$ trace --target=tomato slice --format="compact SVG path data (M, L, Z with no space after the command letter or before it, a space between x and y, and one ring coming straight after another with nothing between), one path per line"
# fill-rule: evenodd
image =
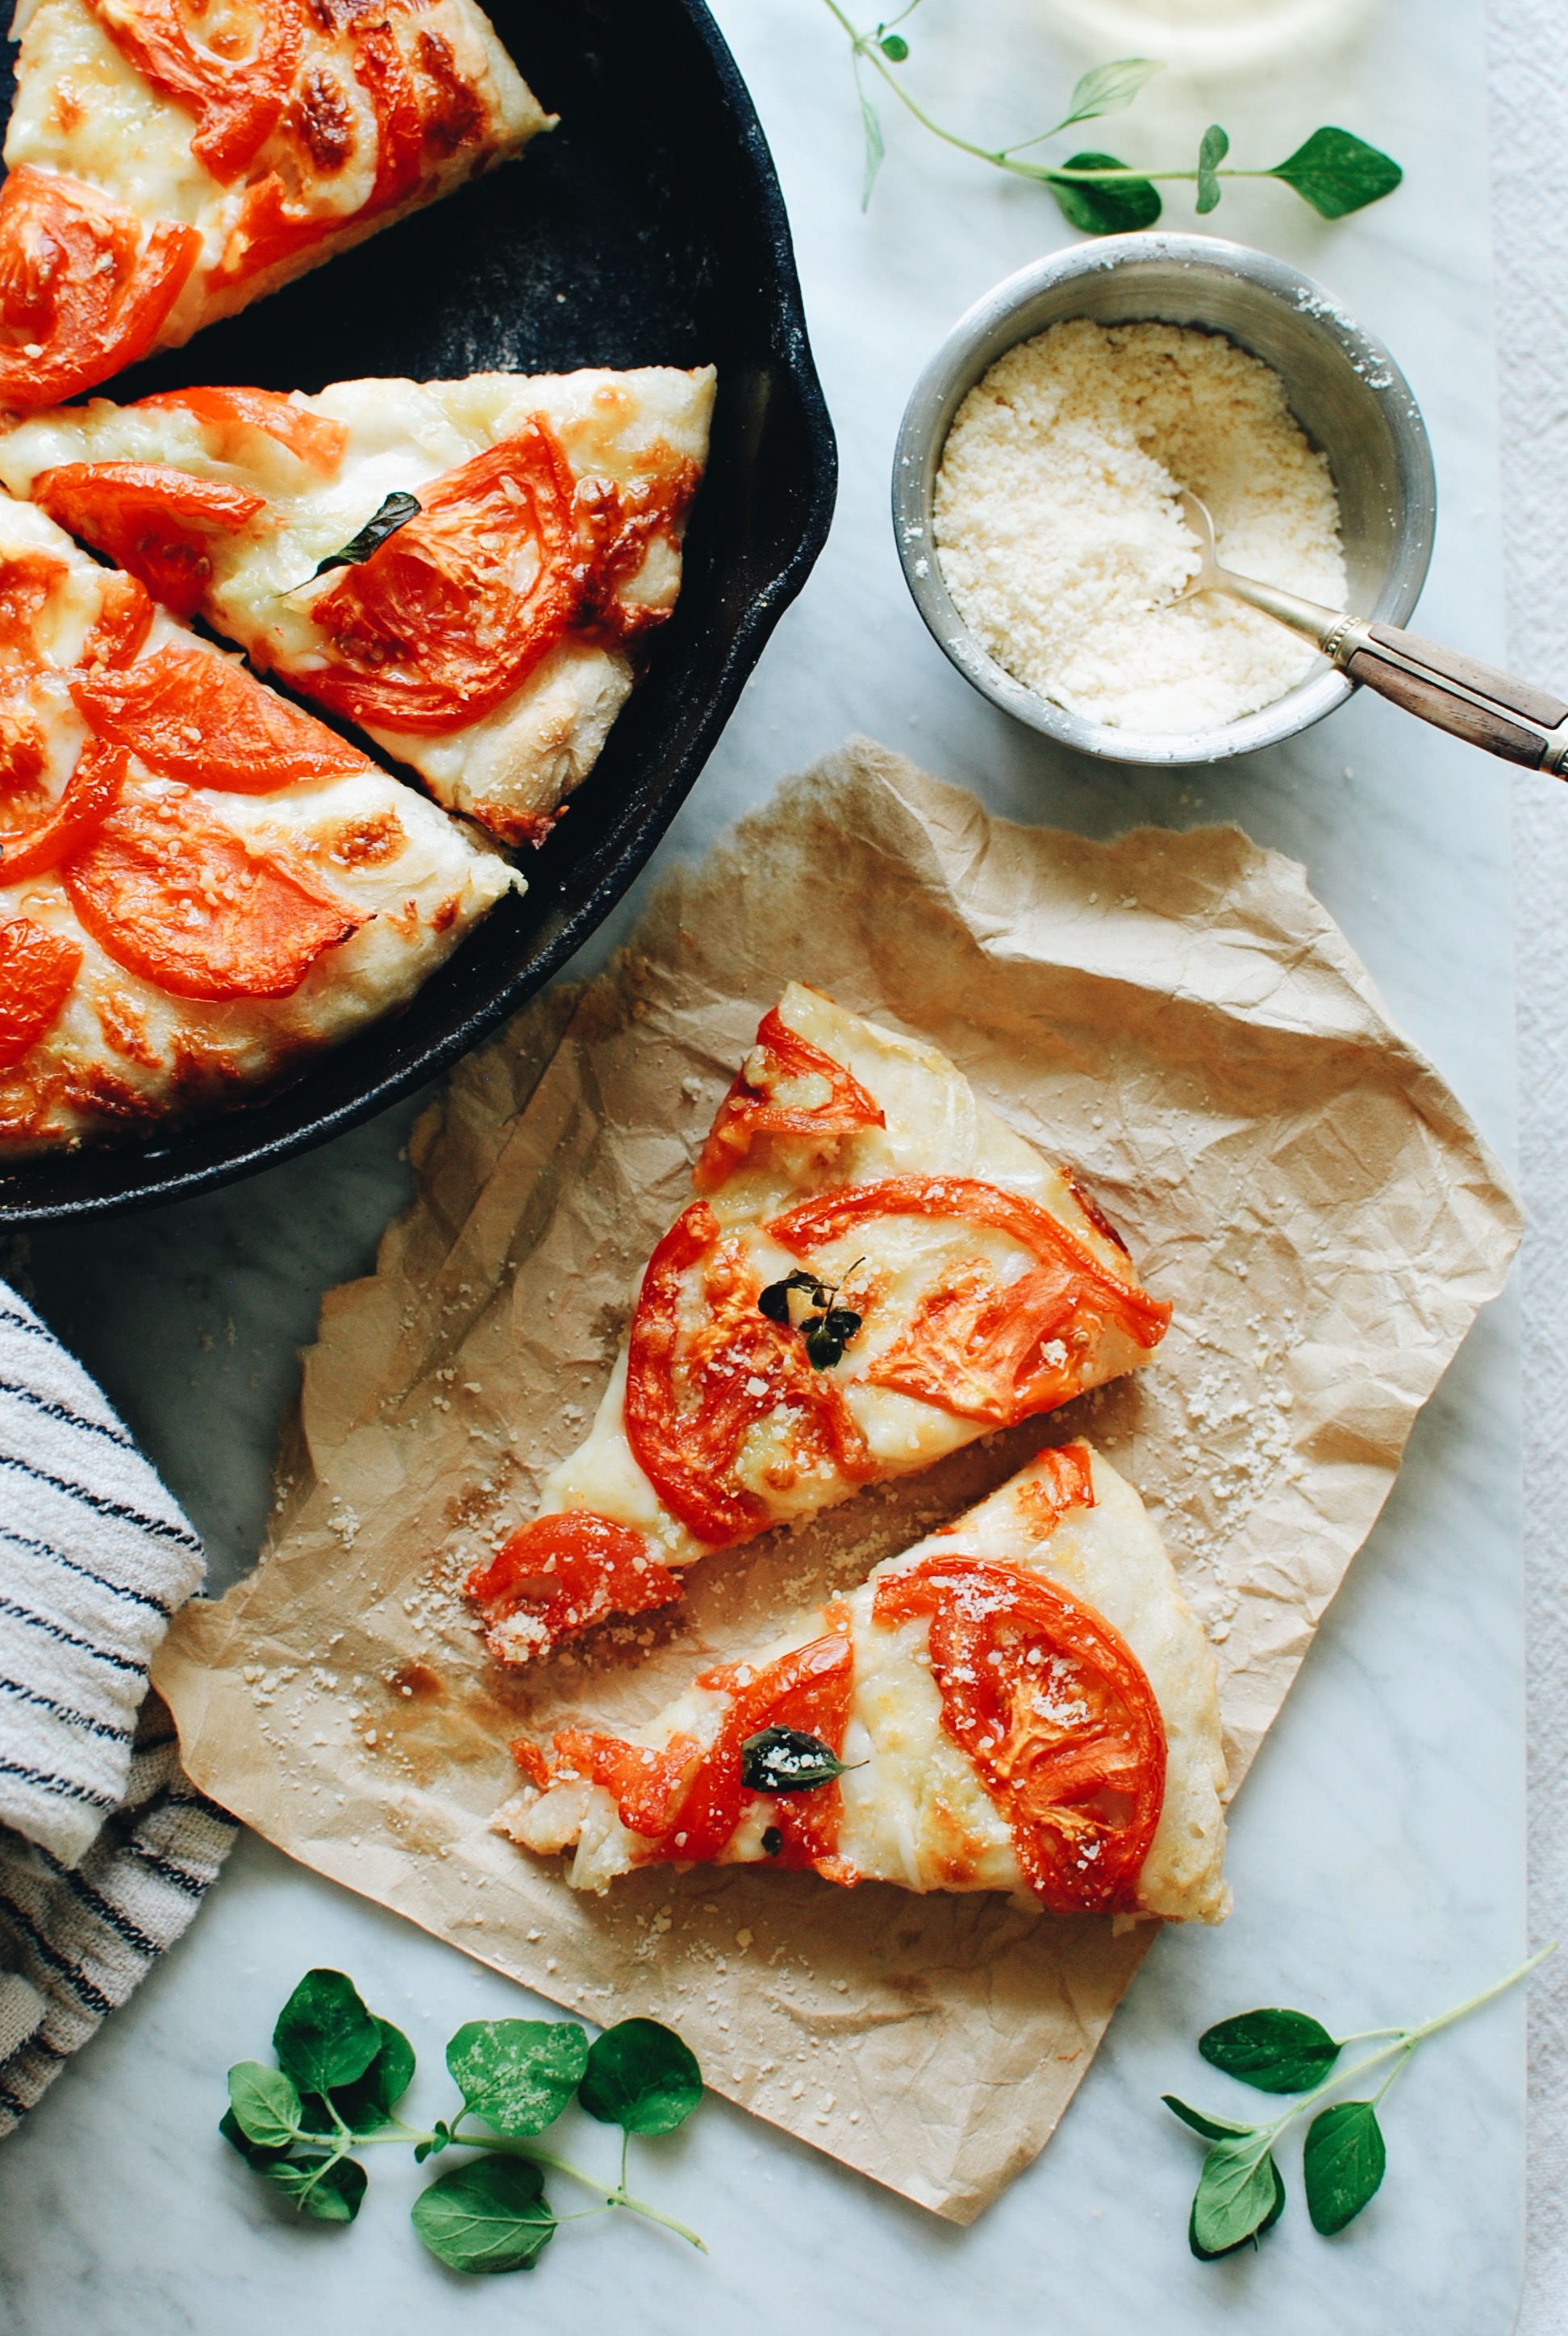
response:
M113 960L174 995L212 1000L287 996L297 989L322 952L345 941L367 920L365 914L325 888L306 866L277 848L259 849L185 796L122 803L83 852L63 863L62 876L81 923Z
M250 54L237 57L227 44L223 52L194 42L180 0L89 0L99 21L134 68L155 90L198 116L190 150L220 184L229 184L248 167L280 121L303 47L304 24L298 0L257 0L250 12L255 34ZM222 30L231 38L235 9L222 11Z
M83 391L148 354L200 254L200 237L194 228L160 222L142 246L142 225L134 211L75 180L21 166L9 171L0 190L0 404L19 408L53 404Z
M1001 1283L984 1260L967 1260L922 1299L906 1332L864 1373L867 1383L884 1386L965 1416L1007 1426L1066 1400L1080 1391L1076 1365L1098 1328L1114 1323L1146 1348L1159 1344L1170 1319L1171 1307L1117 1280L1051 1214L1033 1202L976 1178L909 1176L840 1188L803 1203L768 1225L768 1233L788 1250L803 1255L872 1219L899 1215L946 1219L1000 1231L1036 1257L1037 1267L1011 1284Z
M251 386L200 385L155 394L135 402L129 411L188 411L200 423L222 429L239 425L253 428L282 443L306 464L326 475L337 470L349 437L346 424L305 410L283 394Z
M85 668L115 667L127 664L139 653L151 627L155 613L154 603L142 583L120 569L102 571L99 579L102 592L100 610L84 645L79 663Z
M0 1075L13 1071L54 1023L77 978L83 954L80 946L24 917L0 925Z
M533 416L519 432L419 492L423 511L314 602L310 612L329 640L335 662L325 669L290 671L294 685L348 720L418 735L435 734L474 723L512 694L570 627L585 588L570 466L546 423ZM519 582L519 565L531 546L537 558L531 575Z
M767 1134L831 1138L887 1124L883 1111L844 1066L799 1036L784 1023L775 1007L762 1018L754 1046L717 1112L692 1179L698 1192L714 1192L742 1164L755 1137Z
M31 500L70 532L105 553L142 582L157 599L182 618L197 611L212 574L208 531L239 532L267 506L265 497L162 465L112 462L59 465L37 474Z
M1128 1644L1103 1616L1052 1582L1004 1563L956 1554L929 1560L878 1583L873 1619L888 1628L929 1614L930 1669L941 1698L944 1730L968 1757L1008 1822L1027 1884L1048 1908L1061 1913L1131 1911L1138 1907L1138 1880L1157 1825L1165 1791L1166 1746L1163 1719L1148 1679Z
M13 835L0 832L0 885L7 885L44 872L75 852L100 829L120 796L126 777L127 757L123 751L93 739L86 743L59 799L44 820L24 832Z
M800 1337L758 1311L761 1280L739 1241L725 1236L710 1208L700 1201L688 1208L652 1252L631 1327L624 1417L630 1448L668 1511L699 1540L717 1547L751 1537L774 1522L765 1501L733 1475L747 1432L757 1421L784 1411L791 1415L794 1475L826 1465L853 1483L879 1473L831 1371L813 1371ZM702 1264L704 1319L695 1332L681 1324L686 1277Z
M160 649L122 669L108 670L72 682L72 697L99 736L135 754L150 768L192 786L238 793L268 793L296 783L376 769L369 758L220 654L171 647Z
M569 1728L554 1735L551 1776L584 1775L613 1794L623 1824L652 1843L660 1856L700 1862L720 1857L740 1824L748 1796L743 1782L742 1756L745 1741L771 1725L812 1734L841 1754L852 1689L853 1653L847 1608L829 1607L830 1631L754 1673L747 1665L721 1667L700 1677L695 1685L731 1697L715 1738L706 1748L691 1737L678 1737L657 1751L605 1734ZM775 1862L791 1866L828 1867L833 1880L851 1880L836 1857L842 1799L836 1781L803 1793L768 1796L770 1822L783 1841ZM538 1781L534 1757L521 1762Z
M681 1584L654 1555L644 1535L590 1512L570 1512L541 1517L515 1531L491 1561L474 1569L464 1582L463 1595L482 1609L492 1629L521 1612L539 1621L537 1652L590 1628L612 1614L631 1615L668 1604L682 1596ZM518 1659L510 1633L497 1636L491 1650L502 1660Z

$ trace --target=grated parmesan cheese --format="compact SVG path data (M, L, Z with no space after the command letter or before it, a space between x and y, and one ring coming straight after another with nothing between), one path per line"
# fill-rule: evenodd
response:
M935 534L943 576L962 618L990 654L1026 686L1090 720L1152 734L1218 727L1271 703L1304 679L1318 659L1313 647L1272 620L1214 593L1177 600L1199 566L1196 544L1174 500L1186 485L1210 508L1221 563L1335 608L1346 605L1346 578L1339 538L1339 505L1329 467L1290 414L1282 382L1272 369L1217 334L1145 321L1108 326L1072 318L1005 353L962 401L946 443L936 486Z

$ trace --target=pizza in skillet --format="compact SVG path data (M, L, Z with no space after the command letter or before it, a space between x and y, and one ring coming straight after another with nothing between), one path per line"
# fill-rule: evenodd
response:
M517 879L503 858L326 727L157 609L138 580L92 561L37 508L0 498L0 1157L155 1128L210 1106L243 1101L409 998Z
M664 1862L753 1863L812 1869L841 1885L881 1879L917 1892L1002 1890L1057 1913L1114 1913L1219 1922L1230 1908L1222 1876L1224 1771L1213 1655L1136 1493L1083 1441L1050 1450L968 1514L876 1568L860 1589L807 1615L746 1660L713 1668L631 1739L575 1727L558 1732L549 1751L524 1740L513 1749L531 1784L499 1814L498 1829L544 1854L572 1847L571 1884L597 1891L632 1868Z
M250 657L419 773L438 800L510 843L541 841L595 759L634 682L644 638L672 612L679 588L685 518L706 463L714 372L651 368L540 378L490 373L454 382L356 381L293 398L250 388L191 388L120 407L106 400L31 416L0 441L0 481L131 571L175 615L200 614Z
M937 1049L866 1021L794 983L764 1021L693 1172L696 1195L652 1252L622 1350L586 1441L545 1479L540 1516L515 1533L467 1583L497 1660L520 1664L609 1615L639 1613L679 1596L678 1570L708 1553L843 1500L867 1483L916 1471L988 1432L1051 1409L1145 1361L1164 1333L1170 1309L1145 1291L1120 1239L1066 1172L1049 1163L978 1101L965 1077Z
M0 211L0 407L39 405L77 394L155 349L173 346L518 151L548 121L472 0L19 0L11 31L21 43Z

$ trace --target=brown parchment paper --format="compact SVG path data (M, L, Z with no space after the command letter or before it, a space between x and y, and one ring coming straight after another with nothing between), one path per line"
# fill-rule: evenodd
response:
M644 2013L678 2025L719 2091L953 2221L969 2221L1044 2145L1148 1943L1148 1927L1029 1916L994 1896L930 1897L745 1868L643 1872L594 1899L488 1829L514 1781L507 1739L580 1718L633 1725L691 1678L1000 1483L1043 1441L1086 1431L1144 1492L1216 1650L1232 1779L1239 1782L1392 1482L1413 1417L1509 1262L1520 1220L1497 1168L1439 1077L1388 1026L1369 978L1295 866L1230 829L1134 832L1109 845L991 820L975 799L862 742L806 774L659 893L629 949L579 997L547 996L460 1067L414 1137L418 1201L385 1238L375 1274L327 1297L263 1562L219 1603L186 1609L156 1669L199 1785L291 1854L590 2019ZM537 1480L591 1416L649 1246L686 1201L688 1163L762 1011L791 976L939 1044L1020 1133L1083 1172L1175 1320L1151 1368L1037 1425L989 1439L930 1472L696 1569L687 1601L509 1679L485 1661L455 1587L474 1558L534 1510Z

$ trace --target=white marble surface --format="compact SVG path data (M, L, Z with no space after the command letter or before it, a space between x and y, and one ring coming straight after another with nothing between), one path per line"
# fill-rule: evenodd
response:
M1422 2015L1503 1969L1522 1948L1524 1874L1516 1322L1506 1299L1481 1323L1418 1428L1408 1465L1237 1806L1232 1866L1239 1911L1222 1933L1160 1941L1056 2141L970 2233L951 2231L716 2103L683 2139L645 2150L645 2185L708 2234L706 2263L630 2226L562 2234L527 2286L453 2281L422 2255L403 2219L418 2175L378 2162L369 2206L353 2234L303 2232L283 2221L211 2134L226 2063L263 2050L276 2005L308 1962L343 1965L430 2057L415 2100L440 2110L439 2044L461 2019L527 2006L517 1990L248 1842L190 1935L0 2154L0 2319L19 2336L143 2336L186 2329L263 2336L300 2318L394 2336L438 2324L640 2331L1047 2327L1066 2336L1207 2330L1504 2336L1518 2293L1522 2199L1522 2009L1510 2002L1433 2046L1389 2099L1390 2178L1369 2213L1337 2243L1312 2234L1299 2199L1257 2259L1203 2268L1187 2255L1183 2226L1198 2148L1156 2106L1163 2088L1229 2107L1190 2042L1205 2021L1255 2000L1293 2000L1349 2029ZM724 0L719 12L759 100L794 217L811 320L844 462L839 518L823 563L776 638L667 850L692 850L784 773L858 727L902 747L1013 815L1109 832L1144 817L1177 823L1225 816L1303 860L1391 1003L1507 1155L1514 1118L1507 776L1375 704L1358 703L1292 749L1190 781L1076 764L994 716L944 665L903 596L884 510L891 439L910 379L951 316L999 275L1066 238L1049 200L899 132L869 220L859 216L855 128L840 40L815 0ZM1213 225L1298 258L1390 343L1428 414L1445 505L1424 625L1486 655L1502 648L1480 0L1385 0L1348 50L1221 90L1171 89L1116 145L1220 117L1268 160L1323 118L1350 121L1407 161L1408 188L1366 219L1329 229L1270 186L1231 195ZM404 1187L404 1112L239 1191L142 1221L34 1239L30 1261L44 1309L100 1373L211 1541L219 1583L249 1562L265 1507L267 1456L322 1289L364 1266ZM1023 135L1075 68L1055 46L1042 0L927 0L916 57L951 112Z

